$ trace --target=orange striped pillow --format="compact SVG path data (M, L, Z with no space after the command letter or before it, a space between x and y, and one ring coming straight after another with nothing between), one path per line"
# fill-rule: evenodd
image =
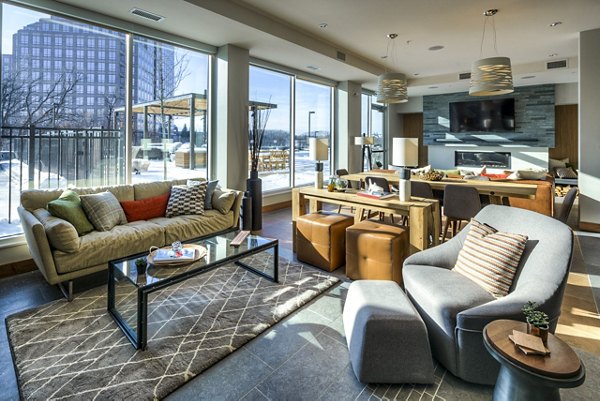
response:
M525 247L528 237L524 235L501 232L485 224L472 220L470 229L465 240L463 247L459 253L457 261L453 271L461 274L470 279L497 298L507 295L512 284L517 268Z

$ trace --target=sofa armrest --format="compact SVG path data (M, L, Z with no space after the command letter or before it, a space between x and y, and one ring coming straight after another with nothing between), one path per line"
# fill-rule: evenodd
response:
M46 279L51 284L55 284L59 282L49 242L44 228L41 222L30 212L21 206L19 206L18 211L21 221L21 223L28 246L29 251L35 263Z

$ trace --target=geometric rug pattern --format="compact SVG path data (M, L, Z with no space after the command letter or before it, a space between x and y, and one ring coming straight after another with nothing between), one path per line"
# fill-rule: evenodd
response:
M335 277L280 257L279 264L279 283L273 283L233 264L223 266L150 294L148 302L148 335L147 350L136 351L107 312L106 286L98 287L77 295L71 303L62 299L40 307L7 317L7 329L22 399L32 400L100 400L161 399L339 281ZM125 287L118 290L116 301L120 310L135 307L134 287ZM272 254L263 253L244 259L245 263L268 272L272 264Z

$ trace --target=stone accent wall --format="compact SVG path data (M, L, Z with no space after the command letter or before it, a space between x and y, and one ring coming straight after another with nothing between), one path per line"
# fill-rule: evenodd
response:
M537 85L536 86L518 87L512 94L493 97L472 97L466 93L459 93L428 96L424 96L423 100L424 132L423 137L424 145L473 144L481 146L508 145L516 145L552 148L555 144L555 85ZM515 98L515 131L503 132L471 132L451 133L449 127L449 103L454 102L504 98L511 98Z

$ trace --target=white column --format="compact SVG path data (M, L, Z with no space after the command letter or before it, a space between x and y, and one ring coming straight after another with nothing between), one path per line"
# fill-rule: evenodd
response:
M585 230L596 231L600 232L600 156L600 112L600 79L598 75L600 68L600 29L580 32L579 45L579 169L580 211L580 227Z
M216 104L213 108L213 121L215 122L213 132L213 140L211 146L212 153L211 162L213 178L219 179L222 186L234 189L245 190L245 184L248 177L248 132L249 54L248 50L232 45L226 45L219 48L216 57L216 66L213 79L215 86Z
M336 105L337 109L336 118L336 142L334 169L345 168L351 173L361 171L361 159L362 155L360 146L354 145L354 137L361 135L361 84L354 82L346 81L340 83L336 89Z

